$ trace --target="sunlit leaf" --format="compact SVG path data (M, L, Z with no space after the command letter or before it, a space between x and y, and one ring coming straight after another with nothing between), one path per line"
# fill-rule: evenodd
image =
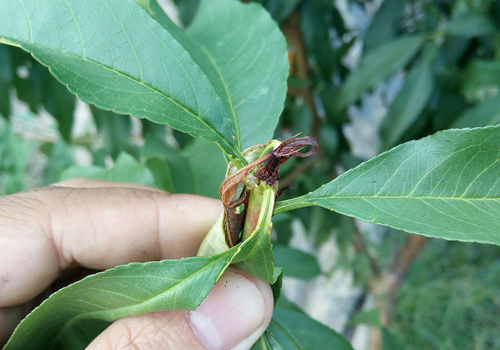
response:
M111 109L120 114L128 114L165 124L198 137L217 142L228 155L234 158L242 157L236 143L235 126L227 114L221 101L209 80L189 54L179 43L132 0L91 0L83 2L75 0L24 0L20 2L0 0L0 36L4 42L13 43L32 53L34 57L48 67L54 75L82 100L107 110Z
M347 172L313 192L301 197L279 203L275 211L280 212L305 206L318 205L366 221L386 225L412 233L453 240L500 244L500 220L497 214L500 210L500 181L497 181L500 173L500 127L487 127L475 129L457 129L440 132L420 140L406 143L376 157Z

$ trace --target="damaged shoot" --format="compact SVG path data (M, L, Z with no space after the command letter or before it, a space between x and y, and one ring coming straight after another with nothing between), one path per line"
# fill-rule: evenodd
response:
M315 139L307 136L301 137L296 135L281 142L273 139L266 144L253 146L242 153L250 164L238 170L232 163L229 164L225 179L220 187L219 192L224 208L224 212L207 236L201 246L198 254L203 256L217 254L227 250L250 237L257 226L263 205L267 205L264 201L267 197L274 201L288 186L279 190L279 167L292 157L298 157L302 158L310 156L317 152L318 146ZM263 195L267 192L272 192L273 196ZM303 152L306 148L310 149Z

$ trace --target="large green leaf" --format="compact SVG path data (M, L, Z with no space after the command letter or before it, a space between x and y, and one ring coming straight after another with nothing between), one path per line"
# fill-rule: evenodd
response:
M437 53L437 49L434 44L430 44L425 50L421 62L409 72L402 90L390 108L384 121L381 132L382 134L382 148L385 150L390 148L397 144L402 135L411 127L427 104L433 92L434 80L433 67Z
M453 123L452 127L456 128L473 127L478 127L499 124L500 122L500 96L487 100L483 103L476 106L466 111L459 115L455 122Z
M173 193L196 193L196 185L194 175L191 164L188 158L181 154L175 149L166 143L161 141L152 135L146 137L145 143L141 151L142 157L146 158L146 165L153 175L158 186L163 189ZM212 145L219 153L221 152L216 146Z
M9 90L12 83L13 77L13 72L11 59L10 55L9 48L4 45L0 45L0 104L0 116L4 115L3 116L7 118L10 116L10 101Z
M270 344L273 345L272 349L278 349L275 344L279 344L282 349L293 350L319 349L352 350L350 343L342 336L333 330L302 313L296 311L276 308L271 322L266 332L266 336Z
M233 0L202 0L197 15L186 33L192 39L201 47L202 52L191 52L194 58L208 76L221 99L229 115L237 121L237 137L241 137L237 143L244 149L254 145L264 143L271 139L283 108L287 89L287 79L289 71L286 42L277 25L266 11L259 5L254 3L246 4Z
M287 350L291 349L298 350L303 350L316 349L321 350L325 349L344 350L352 350L352 347L344 337L328 327L307 316L301 309L284 297L281 297L278 302L271 323L266 331L259 341L252 348L252 350Z
M235 142L244 149L253 145L266 142L272 137L284 104L287 88L286 83L289 72L286 42L277 25L263 8L255 3L245 4L235 0L201 0L196 17L186 32L179 29L163 12L155 0L151 0L146 8L151 15L178 40L208 77L224 105L229 117L236 124Z
M359 67L350 74L341 90L336 103L338 110L357 100L363 91L373 87L401 69L411 60L420 49L424 41L422 37L418 36L407 36L387 43L374 50L362 58Z
M487 15L481 13L473 12L467 12L459 16L458 16L449 22L444 26L444 30L449 34L454 36L465 37L473 37L494 34L496 28L494 24Z
M140 163L128 154L122 152L117 159L112 169L107 169L103 167L94 166L82 167L72 167L68 169L61 174L60 180L65 180L73 178L88 178L109 181L140 184L147 186L157 187L153 176L148 168L144 165Z
M500 127L486 127L475 129L457 129L440 132L420 140L406 143L378 156L338 177L331 182L304 196L279 203L276 213L303 206L318 205L366 221L386 225L409 232L445 239L500 244L500 181L498 181L500 170Z
M274 257L274 263L278 266L283 267L285 276L308 280L313 279L322 273L318 263L317 259L313 256L304 252L288 247L277 246L273 249Z
M50 69L53 74L83 101L94 104L103 109L111 109L120 114L131 114L137 117L146 118L158 123L167 124L174 128L217 143L230 156L244 161L238 148L235 123L226 113L223 104L206 75L193 60L190 55L179 43L132 0L90 0L83 2L75 0L23 0L16 2L0 0L0 41L22 47Z
M221 151L214 145L208 142L201 140L195 140L181 153L190 161L193 171L195 182L196 193L202 195L215 198L219 198L219 187L225 177L227 164Z
M124 317L157 311L176 310L193 310L201 303L216 282L230 264L244 261L250 257L258 242L257 235L226 252L212 257L195 257L176 260L165 260L157 262L133 263L95 274L58 291L46 300L20 323L4 350L17 349L83 349L114 320Z

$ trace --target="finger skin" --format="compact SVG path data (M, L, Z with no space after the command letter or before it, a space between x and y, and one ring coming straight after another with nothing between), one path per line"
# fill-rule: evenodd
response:
M95 269L105 269L133 261L146 261L195 255L202 240L222 211L220 201L193 195L172 195L162 191L117 187L71 188L63 187L45 187L0 198L0 307L19 305L37 295L55 280L63 269L76 264Z
M172 311L170 312L161 312L131 317L119 320L114 323L100 335L88 346L86 350L123 350L127 349L144 350L166 350L183 349L201 350L206 348L197 338L189 323L189 320L184 311Z
M137 184L129 183L125 183L115 182L100 180L81 178L75 178L59 182L49 186L56 187L79 188L109 188L114 187L123 188L140 189L154 192L158 192L169 193L159 189Z

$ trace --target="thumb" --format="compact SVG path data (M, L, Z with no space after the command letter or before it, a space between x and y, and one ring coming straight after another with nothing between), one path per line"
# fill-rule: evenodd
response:
M154 313L121 319L115 322L90 344L87 350L157 349L172 350L196 349L227 350L231 349L244 350L249 350L266 329L271 320L274 305L272 292L268 283L254 277L234 267L230 267L214 286L208 296L195 311L171 311Z

